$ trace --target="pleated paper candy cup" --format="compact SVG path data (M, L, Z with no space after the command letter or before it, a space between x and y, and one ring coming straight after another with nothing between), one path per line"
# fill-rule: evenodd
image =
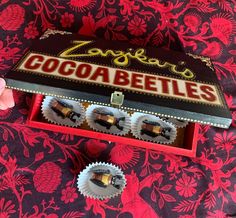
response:
M131 120L131 131L133 135L137 138L142 140L149 141L162 144L169 144L173 143L176 137L177 133L176 127L172 124L165 121L156 116L147 114L139 113L137 112L132 115Z
M122 193L126 185L126 180L124 175L120 168L111 164L99 162L100 163L96 162L89 165L78 175L77 184L78 189L79 191L83 196L95 199L101 200L114 198ZM101 171L102 170L107 171L105 170L109 170L110 174L113 176L119 176L119 183L120 187L119 189L110 184L105 187L101 187L90 180L93 178L94 171L98 171L97 170Z
M119 109L111 107L107 107L98 105L91 105L87 108L86 115L86 119L89 126L94 130L101 132L108 133L116 135L123 135L127 134L130 130L131 122L130 116L125 112Z
M71 100L65 99L61 99L49 96L46 96L43 101L41 108L43 116L46 120L50 122L55 124L64 126L77 127L81 125L85 119L85 112L84 108L81 103ZM64 117L64 118L52 109L52 104L56 103L54 102L60 102L70 107L74 113L79 114L78 116L74 116L76 117L75 121L73 121L69 118L68 117Z

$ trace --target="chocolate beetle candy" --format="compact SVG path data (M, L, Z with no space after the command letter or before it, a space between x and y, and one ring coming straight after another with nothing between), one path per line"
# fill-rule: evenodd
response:
M73 111L73 106L69 104L59 100L55 99L53 99L51 103L51 108L56 114L64 119L64 118L68 118L73 122L74 122L78 121L81 115L82 114L76 113L78 112Z
M97 169L92 171L92 176L90 180L92 182L96 185L100 187L105 188L110 185L118 189L120 189L122 184L123 184L122 177L121 175L114 175L114 176L111 174L109 169L105 170L106 169Z
M122 125L121 127L119 123L121 121L125 121L125 117L116 118L112 112L108 112L107 110L107 112L99 111L95 109L93 112L96 114L95 117L95 118L94 122L99 124L105 127L107 128L105 129L110 129L113 125L117 127L118 129L122 131L123 129Z
M150 121L146 119L147 120L142 121L143 123L142 127L141 128L141 135L145 134L152 137L162 136L168 140L170 139L170 136L165 134L168 133L166 132L170 133L171 129L170 127L162 127L160 123L156 121Z

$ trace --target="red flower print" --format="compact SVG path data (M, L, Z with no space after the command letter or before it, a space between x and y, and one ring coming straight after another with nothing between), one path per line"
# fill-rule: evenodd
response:
M14 48L9 47L10 44L14 44L15 40L19 40L15 36L11 42L7 42L7 46L4 47L3 43L0 39L0 61L5 60L3 59L8 60L13 60L14 63L17 59L18 61L19 54L16 54L21 50L17 47L12 47ZM17 45L17 42L16 43Z
M79 31L79 34L90 36L94 36L94 33L96 29L96 26L95 21L92 15L90 14L92 13L88 13L88 16L83 16L82 18L82 22L83 24Z
M61 182L61 169L59 166L52 162L46 162L37 168L33 177L34 185L36 189L38 192L47 193L53 193L57 188Z
M79 218L83 216L84 214L84 213L77 211L71 211L66 213L61 217L64 218Z
M207 217L205 218L224 218L228 217L227 214L226 215L223 211L217 210L213 212L208 211L210 212L207 213Z
M225 45L228 45L230 42L230 37L232 33L236 30L236 25L232 23L234 23L234 22L231 17L227 16L229 15L218 14L220 15L215 16L210 19L211 20L210 27L212 31L213 35L213 37L215 37L222 41Z
M233 112L232 113L232 124L231 125L235 127L236 127L236 111L235 111Z
M147 43L145 39L139 38L135 38L131 39L130 43L141 46L144 46L142 47L146 46Z
M62 27L66 28L67 27L71 27L71 26L74 21L74 15L72 14L70 14L66 12L67 13L63 13L65 14L61 16L61 20L60 21L62 25Z
M132 215L129 217L134 217L134 218L138 217L140 218L142 217L159 218L159 217L152 207L141 197L139 193L145 188L147 187L151 187L153 185L153 181L155 181L151 178L159 178L159 177L158 173L154 175L151 175L140 182L135 172L132 170L131 174L127 175L126 176L127 184L121 196L121 202L123 206L118 217L126 217L125 214L127 212Z
M70 0L69 4L73 10L80 12L85 12L91 10L94 6L96 1L94 0Z
M0 217L3 218L9 218L10 216L10 214L12 214L16 212L14 208L15 207L14 203L13 205L11 200L7 201L6 202L4 198L1 198L0 201Z
M72 187L65 187L67 188L62 190L62 195L61 200L65 202L66 204L70 202L74 202L75 199L78 198L78 194L76 193L76 189Z
M180 215L179 218L193 218L193 216L191 215Z
M236 135L232 132L224 131L223 134L219 133L216 133L216 134L214 138L214 142L217 147L217 149L222 149L227 151L231 151L229 150L233 149L233 146L236 142Z
M24 8L23 8L16 4L12 4L12 5L7 6L4 10L0 12L0 27L1 27L5 30L10 31L14 31L18 30L24 21L25 12Z
M130 0L120 0L119 6L121 6L121 8L124 8L120 10L121 15L126 15L126 14L130 16L131 14L132 16L132 11L137 11L141 8L137 5L135 5L136 1Z
M141 18L140 18L137 16L135 16L133 20L131 20L128 24L128 29L131 34L137 36L139 36L146 32L147 25L146 25L145 21Z
M59 134L57 135L61 135L61 140L64 141L69 142L67 141L74 140L74 135L68 134L62 134L64 135Z
M99 140L92 139L88 140L85 144L85 148L87 152L90 157L94 157L97 158L101 153L103 151L107 148L107 145Z
M186 197L190 197L194 194L196 193L196 189L195 188L197 185L196 181L195 180L195 179L190 177L185 174L184 174L182 178L178 179L176 183L176 189L179 193L179 195Z
M200 16L199 16L195 14L186 14L184 17L184 22L185 24L191 31L195 33L197 32L199 27L201 23L201 19Z
M0 61L2 57L2 55L4 45L2 40L0 40Z
M112 163L116 164L122 168L122 169L126 169L130 167L132 167L136 165L139 159L139 153L136 148L128 145L122 144L117 143L116 146L113 147L110 153L110 159Z
M24 37L28 39L32 39L36 38L39 34L39 33L36 27L32 25L34 24L31 22L30 22L28 26L24 29Z
M1 155L4 156L9 152L8 146L6 145L5 145L1 147L0 152Z
M58 218L58 215L56 214L48 214L50 215L45 215L45 218Z
M30 214L29 215L27 211L26 214L22 217L24 218L58 218L58 215L54 213L49 212L49 215L47 211L50 210L57 210L61 209L55 204L54 198L50 198L52 199L48 201L48 202L43 199L40 206L34 205L32 209L33 209L33 213ZM19 216L21 217L23 216Z
M165 155L165 157L164 161L167 161L168 162L167 167L167 171L171 173L171 172L180 173L181 169L187 166L188 164L188 162L187 161L183 161L181 156L171 155L173 154L167 154L169 155Z
M14 48L6 48L5 51L5 55L4 56L5 60L10 60L14 59L14 58L20 50L20 49L16 47Z
M211 43L210 41L207 45L207 47L200 53L204 56L207 56L212 58L216 58L220 56L222 52L222 45L221 47L220 43L213 41Z
M107 204L108 200L109 199L103 200L97 200L90 198L86 198L86 205L85 210L87 211L91 211L92 209L93 214L98 215L99 213L100 217L105 218L106 216L105 209L103 208L107 208L106 202Z

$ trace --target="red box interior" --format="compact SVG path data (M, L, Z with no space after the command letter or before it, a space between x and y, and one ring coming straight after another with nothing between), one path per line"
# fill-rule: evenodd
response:
M144 141L129 137L112 135L91 130L87 129L76 128L61 126L49 123L48 123L42 119L41 110L41 104L43 100L44 96L42 95L34 95L32 100L32 104L27 121L27 124L32 127L44 129L63 133L77 135L85 137L100 139L115 142L123 143L135 146L161 151L169 153L191 157L196 157L197 139L199 127L199 124L193 123L188 124L184 131L184 137L182 143L183 144L182 148L177 147L175 144L167 145L160 144L149 142Z

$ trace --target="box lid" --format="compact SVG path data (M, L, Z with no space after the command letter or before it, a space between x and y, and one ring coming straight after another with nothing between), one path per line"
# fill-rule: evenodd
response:
M124 100L121 106L124 110L136 111L153 114L160 116L169 117L212 125L217 127L228 128L231 123L231 117L210 60L206 58L174 51L169 51L159 48L148 47L144 48L126 43L115 41L107 41L56 30L47 30L39 40L36 40L29 50L16 65L6 74L7 87L28 92L55 96L105 105L110 105L111 94L116 91L121 92L124 96Z

